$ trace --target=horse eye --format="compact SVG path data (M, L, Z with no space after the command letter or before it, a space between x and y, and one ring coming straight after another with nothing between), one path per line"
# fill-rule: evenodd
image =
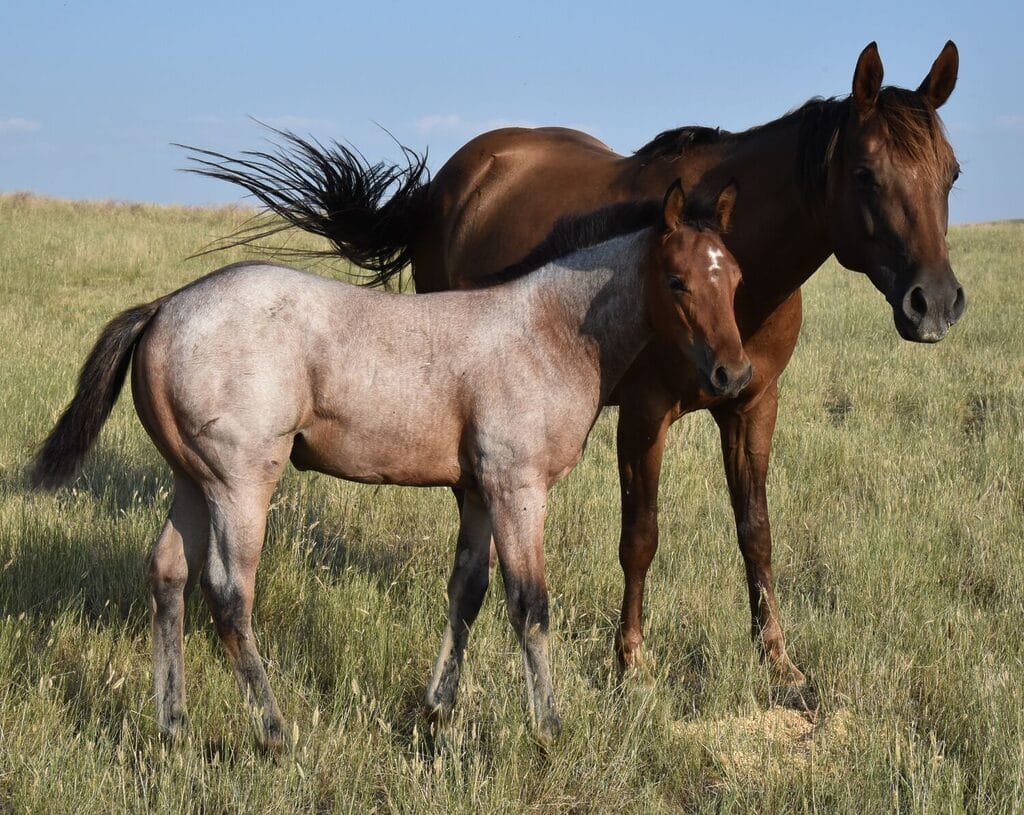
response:
M878 183L873 172L869 168L861 166L854 171L854 177L859 185L866 189L874 189L878 187Z
M958 164L954 169L951 180L950 185L951 187L958 180L961 175L961 168Z
M685 293L689 291L684 282L679 278L672 274L668 274L666 277L666 281L669 288L673 293L680 294Z

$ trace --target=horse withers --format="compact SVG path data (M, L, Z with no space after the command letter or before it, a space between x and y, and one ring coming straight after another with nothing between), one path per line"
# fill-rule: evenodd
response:
M508 612L523 651L531 721L539 741L550 743L560 731L548 658L548 599L544 571L543 530L548 490L577 464L592 425L617 382L655 332L689 360L709 394L735 397L753 375L732 312L741 272L719 237L732 212L736 186L729 184L709 205L687 204L678 180L660 201L621 205L563 223L526 259L477 290L411 297L372 291L273 264L242 263L224 267L165 297L123 312L107 326L85 364L76 394L35 460L34 481L51 487L68 481L100 431L130 366L136 414L174 473L174 496L167 521L152 550L149 569L157 719L161 732L172 737L184 721L183 614L189 591L198 579L243 693L262 717L265 740L272 747L282 744L283 722L252 632L254 577L263 542L270 498L287 463L358 482L457 487L463 494L456 558L450 580L448 624L426 699L431 712L442 717L453 708L467 636L487 589L492 535L503 572Z

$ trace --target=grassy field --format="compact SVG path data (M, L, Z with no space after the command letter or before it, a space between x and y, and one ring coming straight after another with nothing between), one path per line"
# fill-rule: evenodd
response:
M183 261L190 252L241 223L247 211L85 204L2 195L0 212L0 812L355 812L763 812L1011 812L1024 810L1024 459L1024 325L1018 264L1024 255L1024 223L958 227L949 235L955 268L969 295L967 316L938 347L916 347L898 340L884 299L862 278L829 263L805 289L806 327L785 376L769 487L779 589L792 654L818 687L823 706L816 722L768 705L768 680L748 640L745 587L713 424L706 414L688 417L673 427L662 485L662 546L648 582L646 633L653 680L616 683L611 645L621 589L613 412L602 416L581 466L554 492L547 529L555 676L566 727L561 743L546 755L528 738L520 657L495 585L472 635L457 718L434 740L418 709L444 625L446 584L457 526L446 491L365 487L289 471L273 504L257 592L257 632L291 735L289 750L277 761L262 752L204 608L195 597L186 624L186 662L191 722L185 742L169 750L157 740L152 708L145 558L168 507L170 478L137 421L126 393L75 487L49 496L26 491L23 468L71 394L79 366L104 322L127 306L162 294L237 255Z

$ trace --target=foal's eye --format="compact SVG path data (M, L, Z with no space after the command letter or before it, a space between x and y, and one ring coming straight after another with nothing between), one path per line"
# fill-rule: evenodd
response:
M876 178L873 172L868 167L860 166L854 172L854 177L859 186L866 190L874 190L879 186Z
M674 275L670 274L666 276L666 281L669 288L673 293L680 294L688 292L689 290L684 282L679 278Z

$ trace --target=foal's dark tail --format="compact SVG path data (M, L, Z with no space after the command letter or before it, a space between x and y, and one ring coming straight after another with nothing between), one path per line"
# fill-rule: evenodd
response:
M123 384L135 345L149 322L166 298L161 298L153 302L128 309L117 316L105 327L83 366L75 395L35 458L30 475L32 485L37 488L54 489L68 483L77 471L84 457L97 438L117 399Z
M239 158L185 145L177 145L192 152L190 172L236 184L247 190L281 220L252 222L203 252L251 244L294 227L326 238L334 244L334 252L287 248L274 250L277 255L331 256L337 253L352 263L373 273L364 281L369 285L382 285L411 262L410 244L424 213L429 177L425 157L400 144L406 164L369 163L362 154L335 141L326 146L314 140L307 140L286 131L270 128L285 142L268 152L244 151Z

